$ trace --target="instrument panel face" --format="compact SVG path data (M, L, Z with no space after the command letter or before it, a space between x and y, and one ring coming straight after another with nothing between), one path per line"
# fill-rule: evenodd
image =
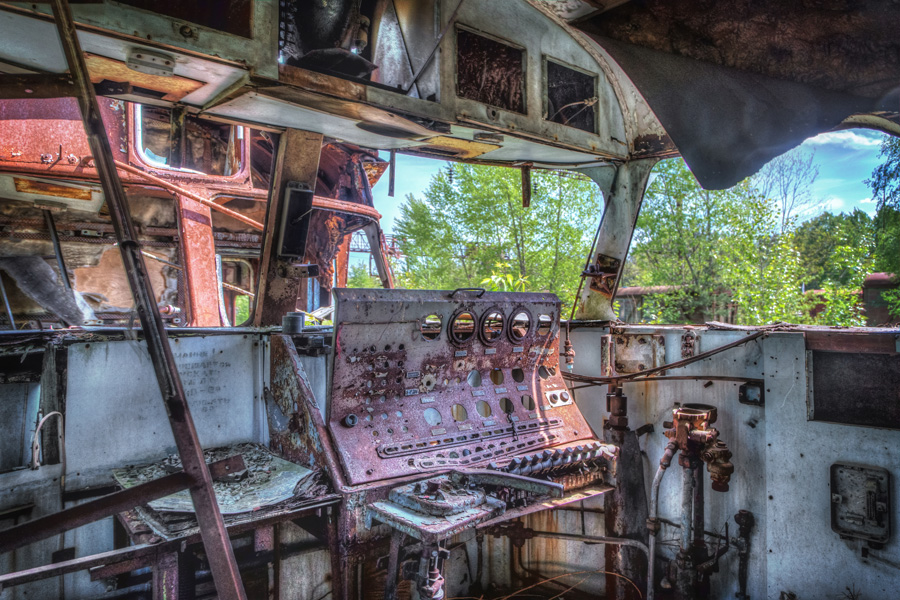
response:
M465 291L454 292L386 289L336 289L335 334L327 421L349 483L360 484L441 469L471 467L575 440L593 438L593 434L574 402L559 373L559 300L554 294Z

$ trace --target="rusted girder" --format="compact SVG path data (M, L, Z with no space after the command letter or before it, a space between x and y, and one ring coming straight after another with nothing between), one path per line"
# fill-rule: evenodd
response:
M291 261L278 256L277 240L281 226L288 182L293 181L305 184L311 189L315 188L323 137L321 134L289 129L282 134L273 173L262 245L262 256L256 296L256 304L253 322L254 326L279 325L283 315L296 309L301 279L296 272Z
M166 409L178 451L185 471L196 484L190 490L202 537L219 597L224 600L245 600L245 594L229 537L213 491L211 476L206 464L162 318L156 303L122 182L119 178L109 141L67 0L52 0L52 9L65 56L78 93L77 97L85 130L115 230L123 262Z
M108 494L95 500L0 531L0 554L10 551L135 507L169 495L188 488L196 482L186 472L181 471L121 491ZM237 455L210 464L209 468L215 478L231 473L238 472L244 468L242 456Z
M72 96L77 93L71 75L67 74L1 74L0 79L0 100L15 99L55 98Z

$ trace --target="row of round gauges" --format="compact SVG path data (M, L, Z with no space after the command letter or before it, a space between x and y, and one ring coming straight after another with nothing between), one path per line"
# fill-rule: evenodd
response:
M476 337L484 344L494 344L505 335L514 344L520 343L533 333L541 337L548 337L554 329L554 319L552 314L541 314L535 319L529 310L523 307L518 307L507 317L499 307L493 307L484 311L479 318L472 309L463 308L454 313L447 324L446 330L448 338L454 345L463 346L473 342ZM444 328L443 318L439 315L431 314L419 320L419 327L422 337L426 340L438 340Z

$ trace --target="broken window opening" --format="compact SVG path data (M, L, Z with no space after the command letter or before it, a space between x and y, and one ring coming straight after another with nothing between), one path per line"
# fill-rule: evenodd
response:
M435 314L430 314L422 320L420 331L424 339L429 340L436 340L440 335L442 327L442 320L440 316Z
M216 123L187 115L181 116L181 126L173 125L173 110L135 104L134 111L136 140L135 149L142 160L150 166L184 172L227 177L234 176L242 170L244 159L243 147L244 127ZM174 112L176 121L179 115Z
M525 94L525 53L523 49L472 32L462 28L457 29L457 96L521 114L526 113Z
M546 103L544 118L549 121L582 130L591 133L596 133L597 89L597 77L559 63L550 59L545 59L545 99Z

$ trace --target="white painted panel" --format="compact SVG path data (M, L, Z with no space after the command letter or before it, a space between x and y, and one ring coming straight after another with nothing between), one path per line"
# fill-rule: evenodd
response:
M146 346L143 342L119 341L73 345L69 348L66 439L69 477L158 458L175 450L174 441ZM250 335L222 335L218 336L172 338L170 341L202 446L207 448L247 441L258 441L260 434L259 382L261 378L258 337Z

